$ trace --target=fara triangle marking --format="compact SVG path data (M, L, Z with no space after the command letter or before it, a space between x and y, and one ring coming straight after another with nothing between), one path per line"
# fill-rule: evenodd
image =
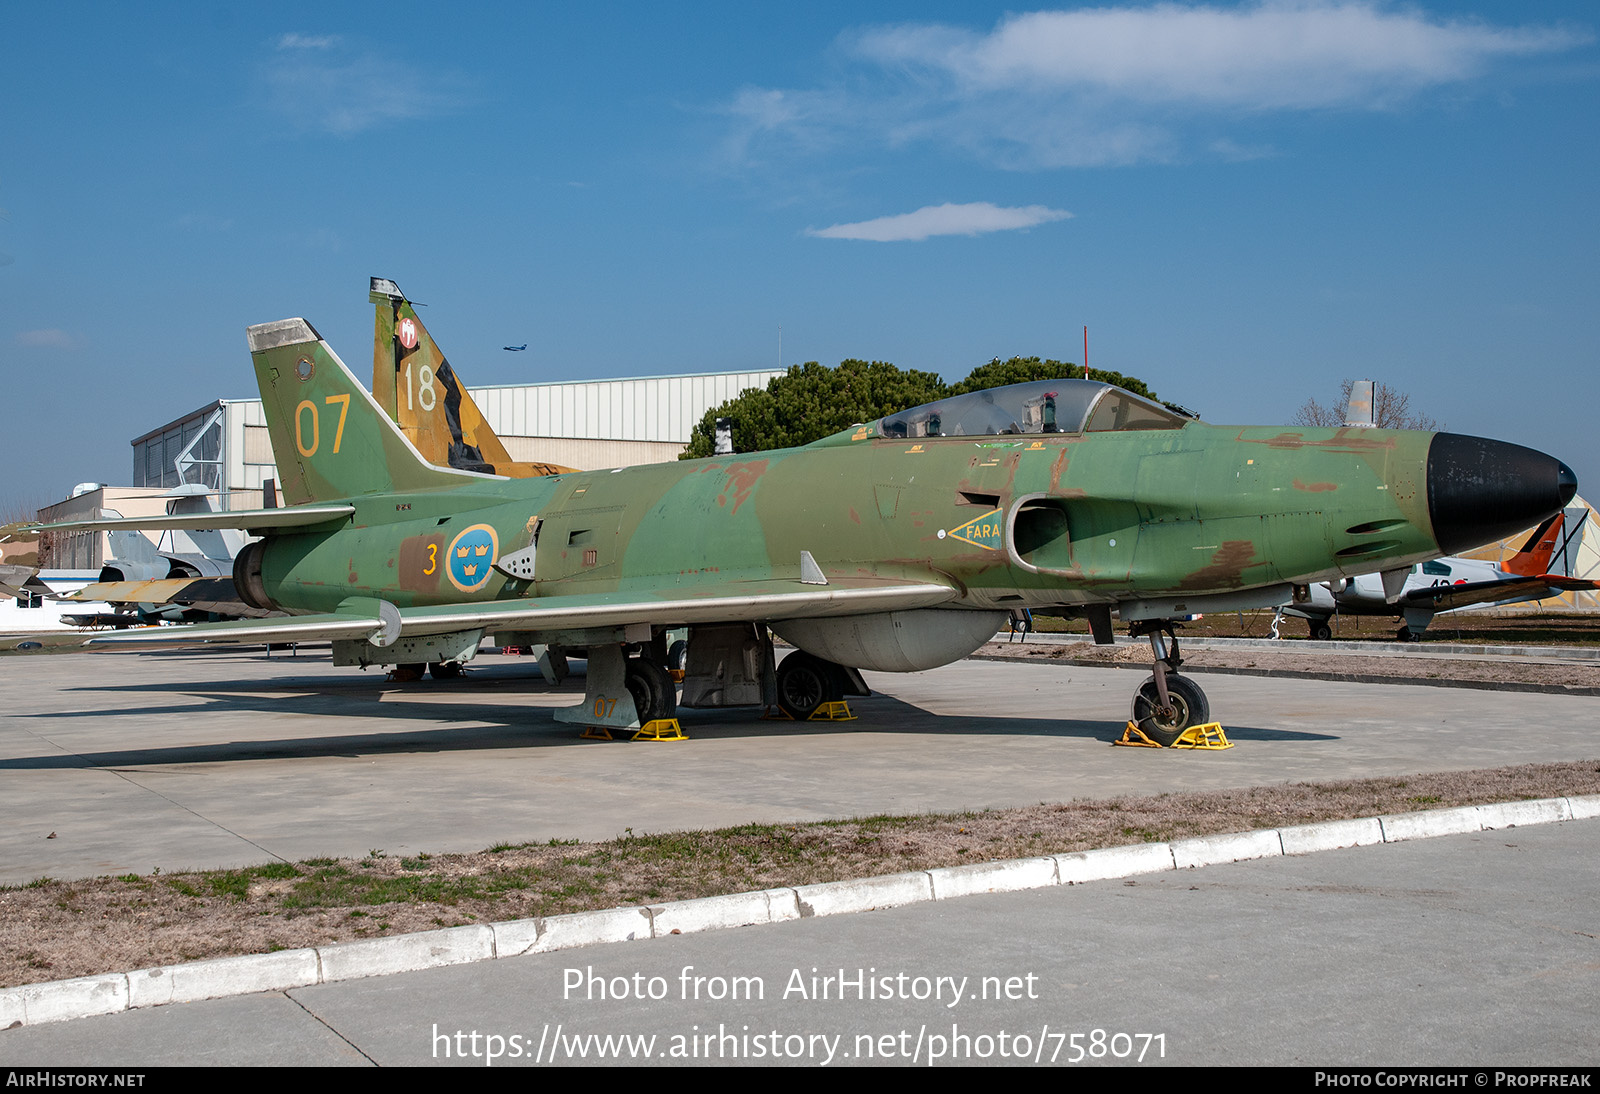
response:
M999 517L1002 509L996 508L949 531L948 535L990 550L1000 549L1002 523Z

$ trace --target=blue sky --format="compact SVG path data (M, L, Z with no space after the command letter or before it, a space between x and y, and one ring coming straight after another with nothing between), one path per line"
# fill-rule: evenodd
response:
M1573 465L1587 494L1600 494L1600 465L1591 425L1600 402L1599 9L1588 3L1304 3L1132 4L1019 11L985 4L467 5L460 14L418 4L12 5L0 76L0 367L9 414L0 501L50 502L81 480L129 481L132 437L220 397L253 397L244 327L303 314L364 377L371 352L367 276L390 276L421 302L430 328L469 383L505 383L772 367L783 364L864 356L959 377L995 355L1078 357L1087 324L1092 364L1130 373L1215 422L1285 423L1309 395L1328 401L1346 376L1385 379L1452 430L1537 445Z

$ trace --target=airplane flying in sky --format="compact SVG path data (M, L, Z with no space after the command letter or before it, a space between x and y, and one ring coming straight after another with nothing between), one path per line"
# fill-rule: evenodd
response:
M1571 576L1572 560L1576 558L1588 514L1587 508L1573 507L1546 519L1531 534L1521 550L1501 568L1485 560L1449 556L1417 564L1405 575L1397 596L1386 591L1383 575L1375 573L1311 585L1309 600L1285 608L1283 614L1307 619L1312 639L1332 639L1331 619L1335 614L1403 617L1397 636L1402 641L1418 641L1436 614L1476 605L1502 605L1545 599L1567 591L1600 589L1600 582Z
M507 345L502 347L505 351L511 351L515 352L527 350L528 344L524 343L516 346Z
M975 392L889 415L797 449L510 480L427 463L304 318L252 326L247 335L288 506L226 515L227 523L262 534L237 556L234 582L250 604L292 612L291 617L156 628L88 638L87 649L327 640L339 664L458 663L471 657L486 633L502 644L543 644L588 656L585 701L556 715L566 722L623 727L673 715L679 699L664 667L667 628L690 627L684 706L739 705L772 697L797 717L864 685L856 670L919 671L968 656L1017 611L1087 617L1097 641L1110 642L1113 611L1153 648L1153 672L1134 693L1133 720L1163 744L1210 717L1205 693L1184 674L1171 621L1193 613L1273 606L1307 598L1310 584L1378 570L1387 574L1506 535L1560 511L1577 489L1572 471L1551 456L1515 445L1447 433L1206 425L1101 382L1059 379ZM775 666L768 629L798 648ZM102 522L69 522L56 530L104 526Z

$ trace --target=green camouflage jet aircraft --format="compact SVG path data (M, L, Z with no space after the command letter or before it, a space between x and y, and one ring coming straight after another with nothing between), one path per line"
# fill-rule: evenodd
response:
M1172 620L1194 613L1290 604L1313 582L1380 571L1400 581L1413 564L1501 537L1560 511L1577 488L1572 472L1552 457L1515 445L1446 433L1206 425L1103 383L1061 379L977 392L891 415L796 449L512 480L428 464L311 326L299 318L251 327L248 336L287 507L213 516L263 535L238 555L234 579L246 602L293 616L124 632L87 639L88 649L331 640L338 664L462 664L489 633L505 645L539 644L588 656L585 702L557 714L565 722L625 727L672 715L679 700L665 669L667 628L689 626L684 706L778 702L798 718L845 694L866 693L857 669L916 672L964 658L1020 611L1088 618L1097 641L1110 642L1112 612L1151 642L1155 669L1134 695L1133 720L1163 744L1210 717L1202 690L1182 674ZM775 667L768 628L798 648Z

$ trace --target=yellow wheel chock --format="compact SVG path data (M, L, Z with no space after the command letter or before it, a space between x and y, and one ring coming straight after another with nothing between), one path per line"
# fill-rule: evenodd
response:
M843 721L856 720L856 716L850 711L846 701L829 701L821 704L808 716L807 721ZM761 716L762 720L776 720L791 721L796 720L780 706L768 706Z
M689 740L683 732L678 721L674 719L658 719L647 722L633 735L632 740L671 741Z
M1139 747L1211 750L1221 750L1233 747L1233 743L1228 740L1220 723L1214 722L1200 724L1187 728L1171 746L1163 746L1147 737L1134 721L1129 721L1121 738L1111 743L1118 745Z
M631 740L675 741L689 739L676 719L657 719L646 723L632 735ZM592 725L586 727L580 735L580 739L605 740L614 740L609 728L604 726Z
M840 700L826 702L818 706L806 720L811 721L843 721L856 720L856 716L850 712L847 702Z

